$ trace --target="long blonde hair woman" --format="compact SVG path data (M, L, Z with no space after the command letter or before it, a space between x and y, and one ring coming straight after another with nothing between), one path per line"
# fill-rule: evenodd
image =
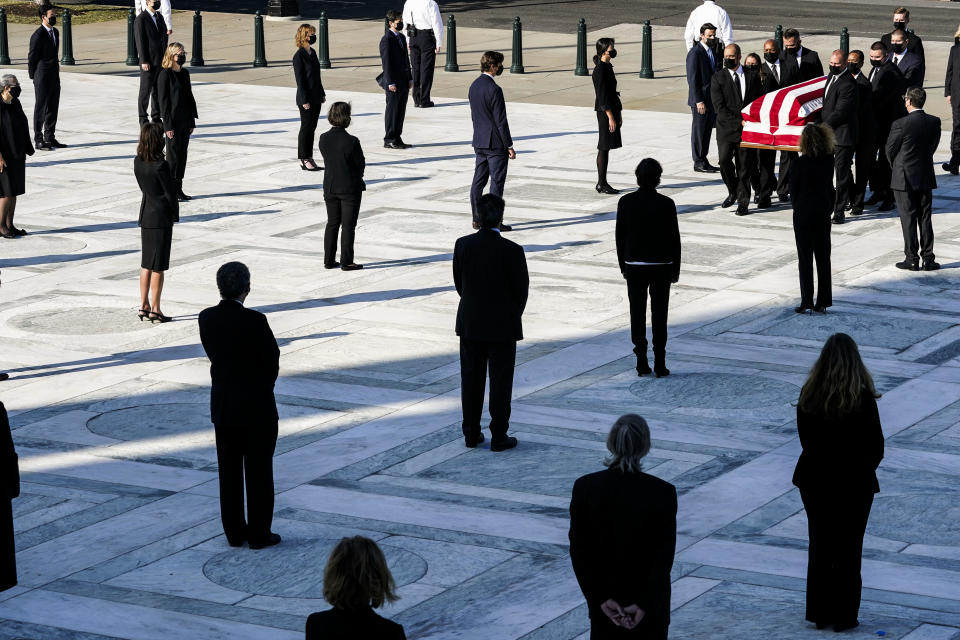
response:
M184 193L182 187L186 164L189 139L195 128L195 122L198 117L196 102L193 95L189 72L184 66L186 62L186 51L180 42L170 42L164 54L161 71L158 77L158 90L161 113L166 142L166 157L176 185L179 202L187 201L192 198Z
M296 100L301 119L301 125L298 137L298 153L301 169L309 171L316 171L320 169L313 160L313 147L316 129L320 113L320 106L325 100L325 94L321 80L321 67L316 51L311 47L316 41L316 30L312 25L305 23L298 28L295 38L297 49L292 62L297 88Z

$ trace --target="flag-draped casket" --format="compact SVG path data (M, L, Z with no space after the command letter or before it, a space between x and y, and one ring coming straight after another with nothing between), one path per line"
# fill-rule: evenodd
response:
M764 95L742 109L744 124L741 147L770 148L798 151L800 136L805 125L815 120L817 112L821 110L826 77L821 77L780 89Z

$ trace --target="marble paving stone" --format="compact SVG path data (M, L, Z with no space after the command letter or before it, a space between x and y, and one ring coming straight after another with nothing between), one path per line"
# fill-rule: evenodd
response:
M809 317L797 315L762 332L768 335L781 335L797 337L808 337L822 342L833 333L840 332L848 333L858 344L904 349L921 340L951 327L948 323L925 321L903 321L887 316L873 316L863 313L853 314L832 312L824 315L819 314Z
M943 626L938 625L924 624L905 636L905 640L956 640L960 635L960 628Z

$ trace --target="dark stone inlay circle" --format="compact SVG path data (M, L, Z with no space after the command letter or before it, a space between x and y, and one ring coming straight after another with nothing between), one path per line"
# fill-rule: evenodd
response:
M338 541L329 539L295 540L284 539L281 544L264 551L254 551L244 548L233 549L214 556L204 564L203 571L206 578L220 586L252 594L278 597L323 599L323 571L329 556ZM381 545L391 572L398 587L412 583L420 579L427 571L427 562L418 555L404 549L387 545Z
M958 547L957 523L960 523L960 501L956 492L949 492L946 497L942 494L915 494L892 496L876 495L871 511L867 530L869 534L892 540L917 544L940 545Z
M142 405L107 411L88 420L86 424L88 430L99 435L123 441L129 441L175 435L185 437L185 442L213 440L213 426L210 420L209 403L169 403L160 405Z
M152 323L138 320L137 316L136 305L122 308L96 307L79 307L69 306L53 310L49 309L36 311L16 316L9 323L24 331L37 334L68 335L114 334L150 330Z
M748 409L760 407L781 406L797 399L799 387L784 381L757 375L744 375L721 373L693 373L681 375L672 375L662 379L648 378L630 384L629 391L645 405L680 407L695 407L717 409Z

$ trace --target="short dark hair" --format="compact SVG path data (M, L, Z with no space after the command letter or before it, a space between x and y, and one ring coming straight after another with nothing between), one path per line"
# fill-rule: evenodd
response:
M651 189L659 185L663 170L659 162L652 158L643 158L637 166L635 172L638 186L642 188Z
M700 35L702 35L708 30L712 30L716 31L717 27L711 23L708 22L701 25L700 30Z
M376 608L388 601L392 602L397 600L395 583L383 553L375 541L364 536L356 536L349 538L342 538L333 549L327 561L323 575L323 597L331 605L339 609L356 610L371 606Z
M875 50L882 51L886 54L888 53L888 48L886 44L882 41L874 41L870 48L871 50Z
M496 227L501 223L505 207L505 201L499 196L489 193L482 196L477 202L477 211L478 221L481 227L487 229Z
M858 57L861 64L864 62L865 56L863 51L861 50L851 50L848 55L849 58L849 54L856 54Z
M923 108L926 100L926 91L920 87L912 87L907 90L905 96L915 108Z
M800 38L800 34L798 30L794 28L789 28L783 31L783 37L786 41L786 39Z
M494 70L494 68L501 65L504 59L504 55L500 52L496 51L487 51L482 55L480 63L482 72L490 72Z
M352 111L350 103L339 101L333 103L329 108L327 117L328 123L332 126L346 128L351 124L351 115Z
M248 291L250 286L250 272L246 265L237 261L234 261L223 264L218 270L216 276L217 284L221 297L226 300L235 300Z
M157 122L150 122L145 124L141 127L136 156L143 161L155 161L164 159L164 137L162 124Z
M901 29L896 29L891 32L891 43L892 41L892 37L899 35L904 41L909 41L909 36L905 30Z
M402 11L394 9L389 9L386 14L386 18L388 22L393 22L402 19Z
M48 12L52 10L56 11L56 7L48 3L42 3L38 8L38 14L40 18L44 18Z
M608 37L602 37L597 40L596 45L596 54L593 58L594 64L597 64L601 57L610 47L615 45L615 39Z

